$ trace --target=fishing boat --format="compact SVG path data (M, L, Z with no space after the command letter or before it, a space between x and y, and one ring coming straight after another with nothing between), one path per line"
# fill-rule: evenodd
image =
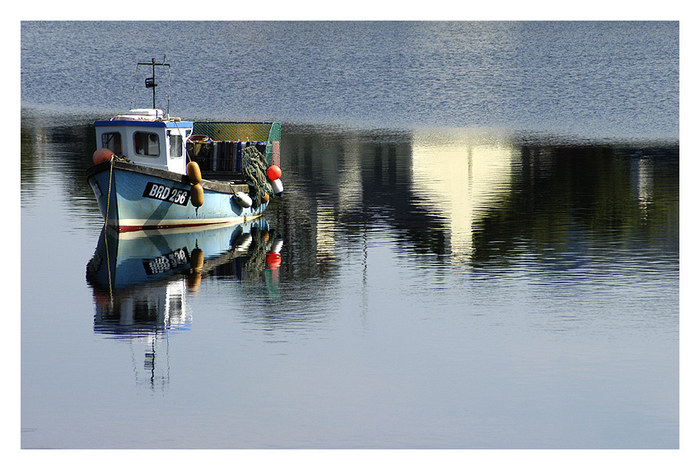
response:
M152 61L140 62L136 67L150 66L153 74L145 79L145 87L152 90L152 108L135 108L106 120L94 121L97 143L92 165L87 172L87 179L95 194L105 225L122 232L183 227L190 228L248 221L261 216L273 198L283 193L280 164L281 126L278 122L201 122L187 121L169 114L169 92L167 109L156 108L156 68L166 68L170 74L170 63Z

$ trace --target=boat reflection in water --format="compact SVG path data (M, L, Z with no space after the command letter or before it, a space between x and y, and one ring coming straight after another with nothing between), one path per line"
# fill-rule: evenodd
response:
M157 384L164 385L169 381L167 350L168 333L190 330L192 314L187 307L187 295L199 290L203 277L223 269L238 279L264 277L271 293L279 290L277 273L281 260L282 238L274 236L265 219L260 218L253 221L193 232L185 229L160 230L119 233L109 228L102 231L93 257L86 266L86 279L92 287L95 304L94 331L99 334L112 335L118 339L145 346L144 369L147 377L137 377L137 382L146 382L154 389ZM156 365L156 352L162 345L165 349L165 363Z

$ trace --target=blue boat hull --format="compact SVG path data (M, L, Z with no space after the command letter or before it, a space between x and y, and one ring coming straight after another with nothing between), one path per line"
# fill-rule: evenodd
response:
M200 263L204 263L203 269L210 265L216 265L218 260L227 261L246 255L249 246L251 234L257 232L268 232L269 226L264 218L259 218L253 221L241 224L225 224L220 226L191 230L170 229L141 231L121 234L111 230L102 231L92 260L87 265L87 275L91 283L102 288L124 289L167 280L178 274L189 273L195 268L194 253L198 251L201 255Z
M267 207L267 202L255 207L243 207L236 201L235 192L247 192L247 185L239 183L226 183L204 180L200 183L204 189L204 202L199 208L192 205L191 194L192 186L186 176L164 170L156 169L126 162L112 160L95 166L88 171L88 181L94 192L102 215L107 225L121 232L182 227L199 227L230 223L241 223L260 217Z

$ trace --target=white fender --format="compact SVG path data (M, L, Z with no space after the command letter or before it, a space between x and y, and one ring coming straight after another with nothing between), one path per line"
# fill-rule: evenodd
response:
M283 241L281 237L277 237L272 244L271 247L270 251L276 253L280 253L281 250L283 246Z
M283 185L281 179L277 179L271 182L271 185L273 190L276 195L281 195L283 192Z
M237 204L242 207L247 208L248 208L252 206L252 199L246 193L242 192L237 192L234 194L234 198Z

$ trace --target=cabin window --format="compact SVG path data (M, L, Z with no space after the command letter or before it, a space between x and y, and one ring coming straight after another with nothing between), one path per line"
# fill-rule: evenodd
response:
M135 151L137 155L153 156L156 157L160 155L160 148L158 135L154 133L138 132L134 132L134 139Z
M182 151L182 144L183 140L181 135L169 135L170 153L171 158L178 158L182 157L183 152Z
M110 132L102 134L101 138L102 148L106 148L110 150L114 153L118 155L123 155L122 146L121 134L118 132Z

